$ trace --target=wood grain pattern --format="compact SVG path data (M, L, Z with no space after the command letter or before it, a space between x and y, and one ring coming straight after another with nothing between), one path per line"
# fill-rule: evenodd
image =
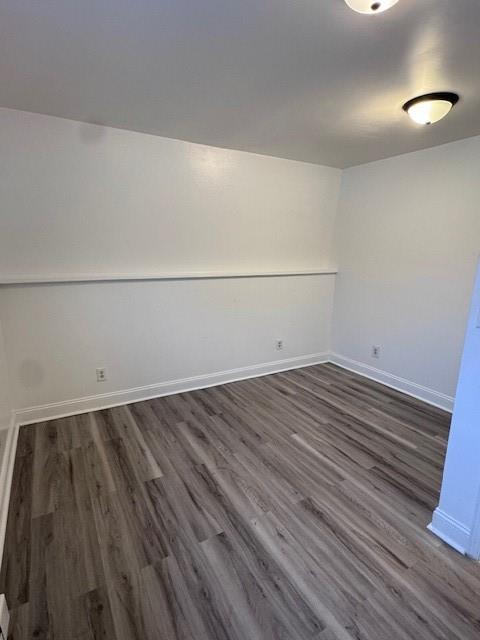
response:
M438 497L449 424L448 414L376 383L328 364L292 371L30 426L20 429L0 586L6 593L12 616L10 639L109 640L478 640L479 636L480 566L456 554L425 530Z

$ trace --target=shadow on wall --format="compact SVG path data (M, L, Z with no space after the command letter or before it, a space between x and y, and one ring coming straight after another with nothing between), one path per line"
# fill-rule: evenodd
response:
M97 144L104 139L107 135L107 128L101 123L92 118L85 122L79 123L78 128L79 137L81 141L87 144Z

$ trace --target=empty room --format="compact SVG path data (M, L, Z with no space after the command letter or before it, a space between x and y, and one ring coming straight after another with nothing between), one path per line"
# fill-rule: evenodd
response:
M0 0L0 640L480 640L480 2L469 0Z

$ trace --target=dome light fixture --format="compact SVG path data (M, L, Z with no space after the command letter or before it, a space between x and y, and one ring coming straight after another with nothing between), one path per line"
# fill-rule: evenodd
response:
M396 4L399 0L345 0L346 4L352 9L360 13L367 14L375 14L382 13Z
M459 100L458 94L450 92L437 92L416 97L408 101L403 105L403 109L416 124L427 125L437 122L446 116L450 112L453 107Z

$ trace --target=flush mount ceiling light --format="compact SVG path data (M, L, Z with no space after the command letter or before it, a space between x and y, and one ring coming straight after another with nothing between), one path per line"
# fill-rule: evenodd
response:
M377 0L379 1L371 0L345 0L346 4L355 11L366 14L374 14L383 12L390 8L398 2L398 0Z
M419 124L426 125L434 123L444 118L458 101L459 97L457 94L449 92L438 92L419 96L410 100L403 105L403 109L413 121Z

